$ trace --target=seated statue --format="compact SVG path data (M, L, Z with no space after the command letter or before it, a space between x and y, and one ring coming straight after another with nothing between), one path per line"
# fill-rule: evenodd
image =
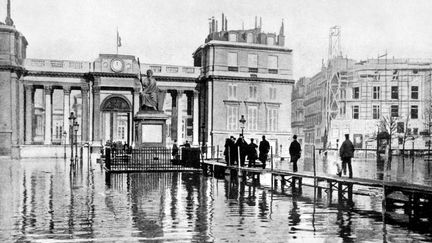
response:
M155 78L154 79L152 70L147 70L147 75L143 80L139 80L141 81L141 86L142 88L140 92L140 110L149 110L162 111L164 96L163 92L157 87L157 84Z

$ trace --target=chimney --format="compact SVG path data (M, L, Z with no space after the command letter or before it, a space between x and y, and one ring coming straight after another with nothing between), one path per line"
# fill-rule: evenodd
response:
M215 31L218 32L218 20L216 20L216 26Z
M13 26L13 20L11 18L11 7L10 0L8 0L7 3L7 15L5 21L6 25L11 26Z
M226 16L225 19L225 30L228 31L228 22Z
M261 32L262 26L262 17L260 17L260 23L259 28Z
M212 18L212 33L215 32L215 20L213 15Z
M255 29L257 29L257 16L255 16Z
M222 31L225 31L225 24L224 13L222 13Z

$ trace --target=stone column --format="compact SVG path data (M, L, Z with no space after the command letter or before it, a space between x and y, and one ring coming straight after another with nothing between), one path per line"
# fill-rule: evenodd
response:
M98 85L93 87L93 139L96 145L101 145L101 123L100 104L100 92L101 88Z
M33 85L26 84L24 87L25 87L25 144L32 144L33 140L33 123L34 103L33 99L34 95L34 89Z
M176 128L177 132L177 144L183 144L184 141L182 139L182 116L181 103L181 99L183 95L183 91L179 90L181 91L178 90L175 102L176 102L177 120Z
M25 120L24 108L25 110L24 97L24 88L23 81L21 80L19 80L19 97L18 95L19 103L19 144L22 145L24 144L24 138L25 134L24 133L25 125L24 118Z
M52 94L53 90L51 86L44 86L45 96L45 123L44 144L51 144L52 142Z
M63 97L63 130L66 131L67 134L66 135L65 144L69 144L69 136L70 136L69 132L69 127L70 105L70 98L71 88L68 86L64 86L63 89L64 94Z
M84 85L82 86L81 87L82 105L82 109L81 134L81 142L83 142L84 143L89 141L89 98L88 93L89 89L88 85Z
M12 72L10 76L11 98L10 103L11 101L11 110L10 117L12 134L11 135L11 142L12 146L17 145L18 143L19 136L18 135L18 128L19 130L18 123L19 112L18 105L16 105L20 102L18 98L18 82L16 73Z
M193 144L195 145L199 145L199 120L198 101L198 93L199 92L195 91L193 93L193 108L192 106L193 112Z
M173 141L177 139L177 105L177 92L174 90L170 90L171 98L171 138Z

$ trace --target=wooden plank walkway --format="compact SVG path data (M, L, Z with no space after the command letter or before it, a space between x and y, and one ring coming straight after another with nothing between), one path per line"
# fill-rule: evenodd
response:
M365 186L374 187L383 187L392 188L395 190L401 190L422 193L432 194L432 186L423 185L392 181L386 181L373 179L361 178L356 178L340 177L336 175L332 175L321 173L317 173L315 177L314 172L295 172L283 170L254 168L233 166L228 166L224 163L208 160L202 162L209 166L222 167L228 169L232 169L236 170L240 169L241 171L250 172L258 174L270 173L276 176L283 176L303 178L315 178L322 181L329 181L337 183L349 184Z

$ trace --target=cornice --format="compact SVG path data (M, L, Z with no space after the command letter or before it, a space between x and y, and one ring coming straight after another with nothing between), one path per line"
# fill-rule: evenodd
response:
M268 82L275 83L294 84L295 82L295 80L291 79L281 79L269 78L249 77L235 77L231 76L215 75L209 75L211 76L201 78L201 81L208 79L215 80L224 80L243 81L249 81Z

